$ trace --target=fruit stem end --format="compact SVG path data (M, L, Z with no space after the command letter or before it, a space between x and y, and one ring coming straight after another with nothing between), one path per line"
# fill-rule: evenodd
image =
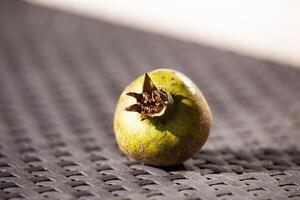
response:
M156 87L154 83L151 79L147 73L145 73L145 76L143 85L143 89L142 93L130 92L127 93L128 96L134 97L137 101L136 103L125 108L126 111L135 112L137 112L141 114L141 118L142 122L143 120L155 117L163 116L170 107L172 107L173 103L173 99L170 93L160 87Z

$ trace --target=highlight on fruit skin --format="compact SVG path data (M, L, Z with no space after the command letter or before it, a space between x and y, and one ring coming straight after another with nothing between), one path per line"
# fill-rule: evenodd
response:
M158 69L142 75L128 85L122 93L117 103L114 118L114 128L116 139L120 149L126 154L133 158L146 164L158 166L170 166L180 164L187 160L197 153L202 147L206 141L209 135L212 123L212 115L209 107L203 95L197 86L185 75L177 71L169 69Z

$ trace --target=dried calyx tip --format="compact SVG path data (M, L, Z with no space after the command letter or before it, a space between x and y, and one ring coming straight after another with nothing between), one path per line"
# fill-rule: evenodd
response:
M157 88L147 73L145 73L145 76L143 85L143 89L142 93L130 92L126 94L132 97L134 97L137 101L137 103L129 106L125 108L127 110L125 111L137 112L141 114L141 120L143 120L154 117L158 116L162 116L165 112L167 108L173 101L171 95L162 88Z

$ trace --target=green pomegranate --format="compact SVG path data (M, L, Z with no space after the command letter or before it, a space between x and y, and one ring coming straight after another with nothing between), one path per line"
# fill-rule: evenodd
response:
M158 166L170 166L179 164L185 161L198 152L207 140L211 128L212 120L212 116L208 105L203 95L196 85L187 77L183 74L177 71L169 69L157 69L139 77L128 85L119 98L116 108L114 118L114 129L117 141L120 148L123 152L137 160L147 164Z

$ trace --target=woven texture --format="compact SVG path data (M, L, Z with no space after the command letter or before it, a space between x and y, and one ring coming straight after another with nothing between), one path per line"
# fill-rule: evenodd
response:
M1 0L0 5L0 199L111 199L144 200L183 199L187 200L238 199L300 199L300 70L291 67L239 55L150 33L140 31L62 12L30 5L23 2ZM132 160L120 152L115 142L112 124L114 107L119 95L125 86L136 77L155 68L152 66L173 68L186 74L200 87L210 104L214 118L214 125L210 138L201 152L180 166L165 168L147 166Z

